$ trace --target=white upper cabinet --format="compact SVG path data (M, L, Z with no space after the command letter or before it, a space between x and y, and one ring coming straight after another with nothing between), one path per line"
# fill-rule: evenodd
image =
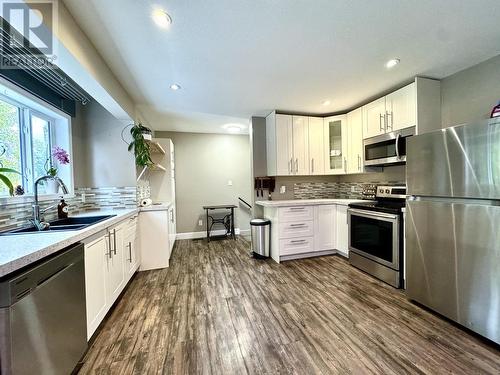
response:
M309 175L310 172L309 167L309 118L304 116L293 116L292 121L293 137L292 135L293 149L293 160L294 166L293 175Z
M345 174L347 170L347 151L348 147L346 115L338 116L329 117L324 119L325 164L325 174Z
M309 166L311 175L325 175L325 155L324 132L324 123L323 118L313 117L309 117L309 154L310 164Z
M363 107L363 119L364 127L363 132L364 138L368 138L401 129L417 125L416 110L417 103L416 96L416 84L412 83L408 85L368 104Z
M397 130L409 127L416 126L416 95L415 84L412 83L386 96L386 124L388 132Z
M293 134L292 127L292 115L287 115L277 114L274 112L266 117L266 141L267 163L267 172L269 176L284 176L292 174L293 160L293 145L292 138Z
M347 173L361 173L363 169L363 113L362 108L359 108L347 114L347 122L348 144Z
M386 103L385 96L372 102L368 104L363 107L363 118L364 128L363 130L364 138L368 138L386 133L385 124L385 117Z

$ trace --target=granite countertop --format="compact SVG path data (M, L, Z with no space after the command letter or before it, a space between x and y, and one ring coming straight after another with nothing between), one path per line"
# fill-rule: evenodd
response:
M155 203L149 206L145 207L141 207L138 209L142 212L153 211L165 211L169 209L172 205L172 202L163 202L159 203Z
M77 231L68 231L36 233L0 236L0 277L4 276L19 269L61 250L73 244L81 241L93 235L138 213L138 209L109 210L104 210L90 211L73 216L86 216L117 215L111 218Z
M265 207L279 207L302 206L326 205L331 204L344 205L346 206L352 203L362 202L366 202L366 200L354 199L298 199L296 200L285 200L263 201L256 201L255 204Z

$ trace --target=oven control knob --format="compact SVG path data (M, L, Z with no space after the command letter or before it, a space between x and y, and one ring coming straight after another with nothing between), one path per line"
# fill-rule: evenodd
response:
M391 193L390 192L389 188L388 190L387 188L385 192L387 193L385 194L387 194Z
M383 194L384 190L383 189L379 189L379 193L382 194Z

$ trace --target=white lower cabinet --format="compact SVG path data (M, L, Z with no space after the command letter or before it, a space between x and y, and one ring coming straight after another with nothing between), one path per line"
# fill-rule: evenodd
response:
M140 259L136 238L132 235L137 232L137 216L126 220L99 233L84 241L85 245L85 275L87 322L87 337L89 340L114 303L138 268Z
M314 247L316 251L321 251L335 249L336 229L336 212L337 208L336 205L321 205L314 207L315 223L315 228L314 237L315 243Z
M347 211L348 207L339 205L338 204L336 212L336 244L335 248L339 251L338 252L347 257L349 252L348 247L348 241L349 235L348 220Z
M271 257L278 262L291 259L338 253L347 256L348 227L347 222L347 205L328 204L326 205L317 205L282 207L264 207L264 216L271 221Z
M175 233L175 206L171 206L167 209L148 211L144 211L140 213L140 220L141 262L140 271L158 269L169 267L169 261L175 240L175 236L172 235Z

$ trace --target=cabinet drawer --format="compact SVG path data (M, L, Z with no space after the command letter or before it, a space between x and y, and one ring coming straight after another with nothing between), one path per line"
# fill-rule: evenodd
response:
M280 256L287 255L299 254L304 253L308 253L313 251L313 237L303 237L301 238L283 239L279 241L280 247Z
M314 235L314 228L313 221L307 221L303 222L287 222L279 224L279 238L282 239L300 237L308 237Z
M287 207L279 208L279 218L280 222L290 222L294 221L301 222L313 220L313 206L295 206L293 207Z

